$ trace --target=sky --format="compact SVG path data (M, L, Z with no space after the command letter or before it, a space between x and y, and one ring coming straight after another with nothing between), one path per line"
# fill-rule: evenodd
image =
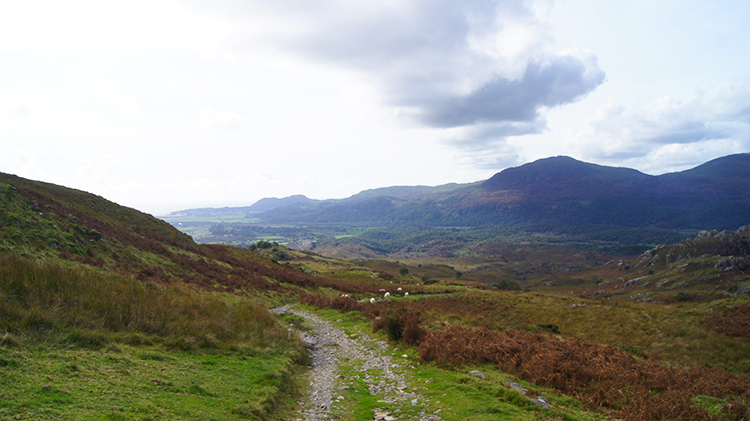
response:
M750 151L750 2L693 0L527 0L382 0L377 2L350 0L236 0L22 1L0 0L0 172L79 189L157 216L178 210L202 207L248 206L262 198L303 194L314 199L345 198L367 189L400 185L437 185L485 180L501 170L551 156L564 155L595 164L634 168L651 175L684 170L728 154Z

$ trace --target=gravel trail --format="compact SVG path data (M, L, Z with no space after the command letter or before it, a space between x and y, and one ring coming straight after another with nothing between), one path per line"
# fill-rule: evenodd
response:
M349 337L346 333L314 315L288 305L270 310L278 314L290 313L305 318L305 324L310 330L300 332L301 336L312 348L312 368L309 374L310 389L300 404L300 420L317 421L336 419L347 420L347 415L340 412L345 400L342 394L351 382L339 374L339 367L343 359L354 366L355 376L367 383L370 394L378 396L378 407L372 408L372 420L409 420L432 421L440 420L439 411L431 410L429 403L408 384L404 373L407 368L394 361L392 356L385 353L388 348L386 343L372 338L366 335L359 335L354 339Z

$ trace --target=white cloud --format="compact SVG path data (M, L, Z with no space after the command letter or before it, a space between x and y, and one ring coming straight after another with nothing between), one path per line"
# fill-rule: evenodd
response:
M71 0L62 2L53 0L4 1L0 7L0 50L24 52L45 52L83 54L93 52L107 56L115 56L127 51L135 53L144 48L192 48L203 46L208 50L227 35L227 28L217 20L189 12L178 1L166 0L132 0L124 2L89 0Z
M672 97L662 97L640 108L631 108L611 102L600 107L592 118L588 120L583 128L570 131L565 140L567 146L578 151L581 157L598 162L616 162L645 170L675 170L698 164L708 159L728 154L747 151L750 147L750 87L744 83L724 83L696 92L692 98L684 99Z
M276 31L266 34L266 40L289 53L341 68L347 68L361 74L377 87L383 103L398 110L398 114L424 126L437 128L466 127L504 122L543 123L540 117L541 110L576 101L597 87L604 79L593 54L561 54L550 51L552 40L547 28L537 16L537 3L518 0L487 0L468 2L415 0L394 2L356 3L322 0L306 3L300 7L291 7L285 2L277 2L275 6L250 2L252 10L245 13L258 20L257 14L286 18L298 26L283 33ZM248 48L245 52L251 55L253 50Z
M219 110L214 110L210 108L203 108L200 113L200 127L204 129L236 130L239 130L242 126L242 118L236 114Z

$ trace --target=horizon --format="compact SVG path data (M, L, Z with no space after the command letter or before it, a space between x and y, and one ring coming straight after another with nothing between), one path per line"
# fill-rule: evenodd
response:
M362 191L396 185L430 186L486 180L499 171L550 156L563 155L598 165L628 167L652 175L685 170L718 157L750 151L750 13L750 2L707 3L695 0L652 2L645 0L603 3L590 0L487 0L467 2L413 0L366 4L314 0L303 5L284 2L161 0L118 2L32 0L0 4L0 172L77 188L153 215L220 204L228 207L297 194L315 198L347 198Z
M454 184L457 185L467 185L486 182L490 178L487 179L464 183L447 183L433 186L425 185L398 185L378 187L362 190L350 196L339 198L330 198L318 199L309 197L303 193L298 193L287 196L280 197L276 196L263 197L248 205L228 206L222 205L180 209L171 211L165 214L152 215L158 217L169 217L176 213L190 210L209 209L215 209L238 208L251 207L261 201L270 199L280 200L298 196L304 197L306 199L314 201L345 200L362 193L375 190L395 188L407 188L414 187L435 188ZM740 153L736 154L732 154L712 159L690 168L680 171L661 173L663 174L645 174L656 177L667 174L672 174L690 170L698 167L715 160L736 155L749 155L750 153ZM518 165L520 166L506 168L492 175L498 174L506 169L512 168L516 168L539 161L555 158L571 158L564 155L558 155L535 160ZM604 166L611 168L628 168L626 167ZM583 161L575 160L587 164L594 164Z

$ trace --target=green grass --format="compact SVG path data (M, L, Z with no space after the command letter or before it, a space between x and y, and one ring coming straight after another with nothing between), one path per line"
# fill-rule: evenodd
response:
M130 346L121 344L111 345L101 350L61 347L39 344L33 346L17 348L0 347L0 420L21 419L48 420L186 420L205 419L218 420L259 419L289 403L283 396L292 392L290 378L295 371L292 357L283 353L260 353L252 355L228 354L211 354L170 350L159 347Z
M31 334L48 331L69 334L77 332L91 332L105 337L130 333L140 333L160 338L161 342L182 348L245 348L250 349L293 342L287 333L263 307L250 300L234 296L195 292L184 287L144 283L129 277L93 270L82 266L63 263L39 263L13 255L0 256L0 330L14 334Z
M68 263L40 262L13 255L0 255L0 419L69 420L151 420L204 419L208 420L263 419L286 410L296 390L295 372L304 360L303 345L254 299L234 295L192 291L184 287L167 287L138 281L132 278Z
M421 367L414 371L414 377L418 384L423 384L419 391L437 407L440 408L443 419L450 420L534 420L542 416L556 419L597 420L605 419L604 415L581 409L581 403L568 397L546 392L523 382L517 382L530 392L527 397L510 388L508 381L515 381L491 366L463 367L455 371L451 371L430 366ZM540 394L550 400L553 409L545 410L532 403L529 395ZM467 374L474 369L479 369L487 378L486 380Z

